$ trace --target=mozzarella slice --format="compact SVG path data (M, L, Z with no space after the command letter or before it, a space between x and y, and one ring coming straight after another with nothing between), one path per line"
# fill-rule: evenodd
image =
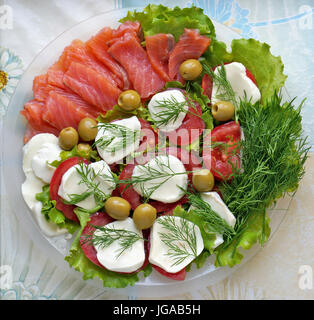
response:
M172 203L178 201L183 197L184 193L180 188L187 189L188 176L182 162L177 158L171 155L166 156L162 155L156 157L148 162L147 164L135 166L132 176L133 181L141 177L151 178L144 182L136 183L132 185L136 192L143 196L150 194L149 198L155 200L165 203Z
M261 99L261 95L259 90L257 86L253 82L246 74L246 69L244 65L240 63L236 62L232 62L232 63L224 65L226 72L226 77L230 84L234 92L237 99L239 100L245 98L245 93L247 99L254 103ZM214 104L221 100L217 96L222 93L218 85L214 83L213 85L211 102ZM220 66L215 69L214 73L217 75L221 67Z
M181 270L194 260L204 249L204 245L200 230L198 226L191 222L187 220L180 217L172 216L162 216L156 219L152 227L150 237L150 247L149 262L161 268L167 272L171 273L175 273ZM186 241L178 240L173 241L172 244L179 247L184 248L186 252L190 254L181 262L177 264L175 263L176 261L171 254L173 252L165 242L163 242L162 237L163 234L171 237L171 232L160 223L166 219L171 219L179 230L182 228L182 223L185 222L190 234L195 234L195 239L196 257L191 249L188 245ZM184 228L181 230L185 230Z
M123 136L113 136L111 132L105 128L102 128L99 126L97 135L96 136L95 141L97 141L103 137L108 138L112 137L112 141L107 147L103 147L96 143L98 153L101 157L107 164L111 164L119 161L133 152L139 147L140 141L140 134L134 140L130 137L128 138L131 142L129 140L126 146L114 152L106 151L106 149L111 148L115 145L120 144L118 143L123 143ZM129 118L115 121L111 122L113 124L119 125L135 131L141 131L141 124L137 117L134 116Z
M129 273L137 270L144 264L145 258L144 241L143 239L139 239L129 248L119 255L121 251L121 242L116 240L113 243L106 247L94 245L97 252L97 259L106 269L117 272L125 272ZM137 229L132 218L128 218L124 220L115 221L106 225L105 228L111 228L130 231L136 233L142 238L143 236L141 231ZM99 229L94 232L94 235L102 236L103 232Z
M63 150L59 147L58 143L44 143L41 147L35 154L32 160L32 168L36 176L48 184L49 184L56 168L48 164L56 160L60 160L60 152Z
M70 201L72 194L80 195L89 190L88 186L84 183L82 183L82 179L81 175L76 170L81 168L79 164L72 167L67 171L63 175L60 186L58 191L58 195L66 201ZM98 189L106 195L110 195L115 188L115 183L112 176L112 172L106 162L102 161L96 162L88 165L91 170L88 179L94 184L98 184ZM93 194L75 204L78 206L87 210L94 209L97 205Z
M36 194L42 192L42 187L47 183L42 180L38 178L34 173L33 167L32 163L35 156L44 145L49 145L54 147L58 145L58 138L51 134L43 133L34 136L23 148L23 170L25 174L26 178L21 187L21 189L24 200L29 208L32 212L35 219L42 232L49 237L55 236L66 233L68 231L64 228L60 228L56 225L48 221L45 217L41 212L42 205L40 201L35 199Z
M24 145L23 150L23 170L25 174L26 174L33 171L32 162L33 159L36 154L43 146L45 144L50 143L48 144L58 145L58 139L55 135L47 133L42 133L36 135L30 139L28 143Z
M159 106L168 101L176 101L179 103L185 103L183 107L184 112L180 112L176 118L166 124L159 126L159 129L164 132L172 132L180 127L185 117L189 107L185 97L183 93L179 90L168 90L155 94L152 98L148 104L148 108L153 121L159 121L165 119L165 115L159 113L167 111L166 108Z
M236 219L232 213L222 200L218 193L216 192L203 192L200 197L210 205L212 210L214 211L232 227L234 227L236 222ZM213 249L217 247L224 242L223 237L221 234L216 234L216 239L214 243ZM190 206L190 210L194 209Z

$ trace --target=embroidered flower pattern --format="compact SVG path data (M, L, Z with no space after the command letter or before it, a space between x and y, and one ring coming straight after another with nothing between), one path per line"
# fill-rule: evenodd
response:
M0 47L0 116L4 115L6 111L11 97L14 91L23 72L23 67L21 59L12 52L11 50Z

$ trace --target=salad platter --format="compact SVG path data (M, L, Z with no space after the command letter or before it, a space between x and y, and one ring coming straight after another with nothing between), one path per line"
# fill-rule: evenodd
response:
M254 255L270 238L270 210L277 200L295 191L303 174L308 149L302 131L300 111L302 106L294 106L282 90L286 79L281 58L273 56L268 45L253 39L243 39L226 27L210 20L200 8L172 8L152 5L142 9L115 10L84 21L58 37L37 56L23 76L11 101L3 129L10 134L3 141L4 176L11 204L33 241L54 261L68 272L100 286L115 288L145 288L151 293L151 287L178 290L184 286L193 286L206 276L207 286L223 279ZM274 217L272 235L282 220Z

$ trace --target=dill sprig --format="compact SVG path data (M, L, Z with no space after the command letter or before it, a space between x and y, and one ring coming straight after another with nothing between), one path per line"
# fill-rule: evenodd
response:
M164 155L163 158L157 157L153 159L157 167L154 167L149 163L145 165L138 165L137 168L139 171L139 175L134 175L129 179L120 180L119 183L125 184L125 190L131 186L139 186L140 190L145 202L149 199L154 192L173 177L176 176L189 174L190 172L185 171L179 172L175 172L171 167L170 163L170 159L168 155ZM151 182L151 187L147 188L146 182Z
M94 142L94 145L99 147L103 149L108 152L116 152L125 148L129 145L135 142L140 136L140 130L133 130L125 126L113 123L98 123L98 130L102 130L107 133L101 137Z
M307 139L302 136L301 114L302 102L296 110L293 105L293 99L290 103L281 104L282 99L280 95L275 94L264 106L259 102L252 104L246 101L241 101L238 112L241 125L245 138L242 142L242 170L235 173L232 180L228 182L222 182L219 188L222 194L224 201L236 218L235 230L238 236L246 229L249 217L255 212L262 212L275 201L286 193L295 191L300 180L304 174L304 166L309 148L307 144Z
M116 259L118 259L124 252L132 247L137 241L141 240L148 241L137 233L133 231L122 229L117 229L113 227L100 226L90 225L97 230L92 234L86 235L83 243L91 244L101 249L103 249L109 246L115 242L118 242L120 247L117 252Z
M231 240L234 235L235 235L235 231L233 227L232 227L220 216L212 209L209 203L202 199L201 194L196 192L186 191L183 190L188 198L190 205L190 210L204 221L206 226L206 232L222 234L227 241Z
M97 206L101 206L104 202L110 195L103 192L99 187L101 181L97 181L98 178L102 178L104 181L115 182L114 176L111 174L103 174L100 169L96 174L94 169L84 162L80 162L76 168L77 173L80 175L81 179L79 184L83 184L86 186L87 190L81 194L69 194L70 201L64 200L64 203L69 204L76 204L84 200L90 196L93 195Z
M226 70L223 61L220 66L215 69L216 72L217 69L217 73L215 72L210 68L205 64L203 64L203 68L205 72L206 73L211 76L213 82L217 87L217 91L216 98L217 98L222 101L231 101L235 108L235 120L237 121L238 119L237 114L237 110L239 106L239 102L231 85L227 78Z
M167 253L174 261L172 265L173 266L181 264L183 261L190 257L195 258L197 257L197 242L196 238L195 225L191 226L189 221L185 219L180 219L181 223L177 224L174 216L165 216L161 219L156 220L168 232L159 232L159 235L162 242L167 246L169 250Z
M186 114L189 113L201 118L201 114L197 110L192 100L187 93L185 96L186 97L186 101L179 102L176 97L172 96L168 98L165 98L157 102L156 108L160 109L160 111L154 114L154 122L157 127L161 127L166 125L172 122L173 123L177 120L182 113ZM188 110L190 109L186 108L191 106L194 111Z

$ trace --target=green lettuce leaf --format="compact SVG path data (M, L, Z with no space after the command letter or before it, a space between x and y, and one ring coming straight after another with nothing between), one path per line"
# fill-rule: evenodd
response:
M98 116L97 121L99 122L108 123L115 120L120 119L124 119L129 118L133 116L136 116L147 121L152 121L148 110L146 107L142 106L138 108L133 111L126 111L121 108L117 105L115 105L112 109L107 111L105 115L101 114Z
M71 221L67 219L66 218L62 212L56 209L56 201L51 201L50 194L50 189L49 185L47 185L42 187L42 192L35 195L36 200L40 201L42 204L42 208L41 213L44 214L46 219L57 225L61 228L65 228L72 234L77 230L78 226L76 223Z
M194 6L187 8L181 8L177 6L175 8L171 8L161 5L149 5L140 12L134 10L133 12L129 11L126 17L120 20L120 22L131 21L140 21L145 36L148 36L160 33L172 33L177 42L180 36L180 35L184 33L184 28L199 29L200 34L207 36L212 39L216 38L214 26L211 20L203 13L203 9Z
M208 228L206 228L206 224L201 217L195 214L194 214L193 210L187 211L186 211L179 205L173 210L173 215L186 219L192 222L198 226L201 232L202 237L204 242L204 248L210 252L213 252L214 243L216 239L216 234L211 232L208 232Z
M77 148L77 146L74 146L72 150L66 151L64 150L60 152L60 160L56 160L50 163L48 163L52 166L57 167L61 164L60 163L67 159L74 157L80 157L84 158L88 160L99 161L100 159L97 150L91 150L91 151L87 153L82 151L78 151Z
M232 267L237 264L241 263L243 256L240 251L240 248L247 250L251 248L254 244L258 242L263 245L268 239L270 234L270 228L269 224L270 220L265 212L258 212L251 215L247 222L247 226L245 230L239 235L226 247L224 247L224 244L220 245L215 251L216 256L215 267L223 266L227 266Z
M263 103L273 96L274 93L279 91L279 90L285 83L287 76L283 73L284 67L280 56L275 56L271 54L270 47L267 43L263 43L257 40L250 38L252 39L234 39L231 44L231 51L228 53L226 46L223 42L215 41L210 45L210 50L205 53L204 56L209 66L213 67L222 63L235 62L240 62L252 73L255 78L261 94Z
M83 274L83 279L85 280L92 279L98 277L103 283L104 287L123 288L129 285L131 286L135 284L139 280L138 273L132 274L122 274L106 270L98 266L93 263L86 257L81 248L80 243L80 238L83 230L87 223L90 219L90 214L84 210L76 209L75 208L75 212L80 222L81 227L73 241L70 250L69 255L64 258L69 264L72 267ZM149 263L149 265L141 271L145 277L149 275L152 271L152 267Z

